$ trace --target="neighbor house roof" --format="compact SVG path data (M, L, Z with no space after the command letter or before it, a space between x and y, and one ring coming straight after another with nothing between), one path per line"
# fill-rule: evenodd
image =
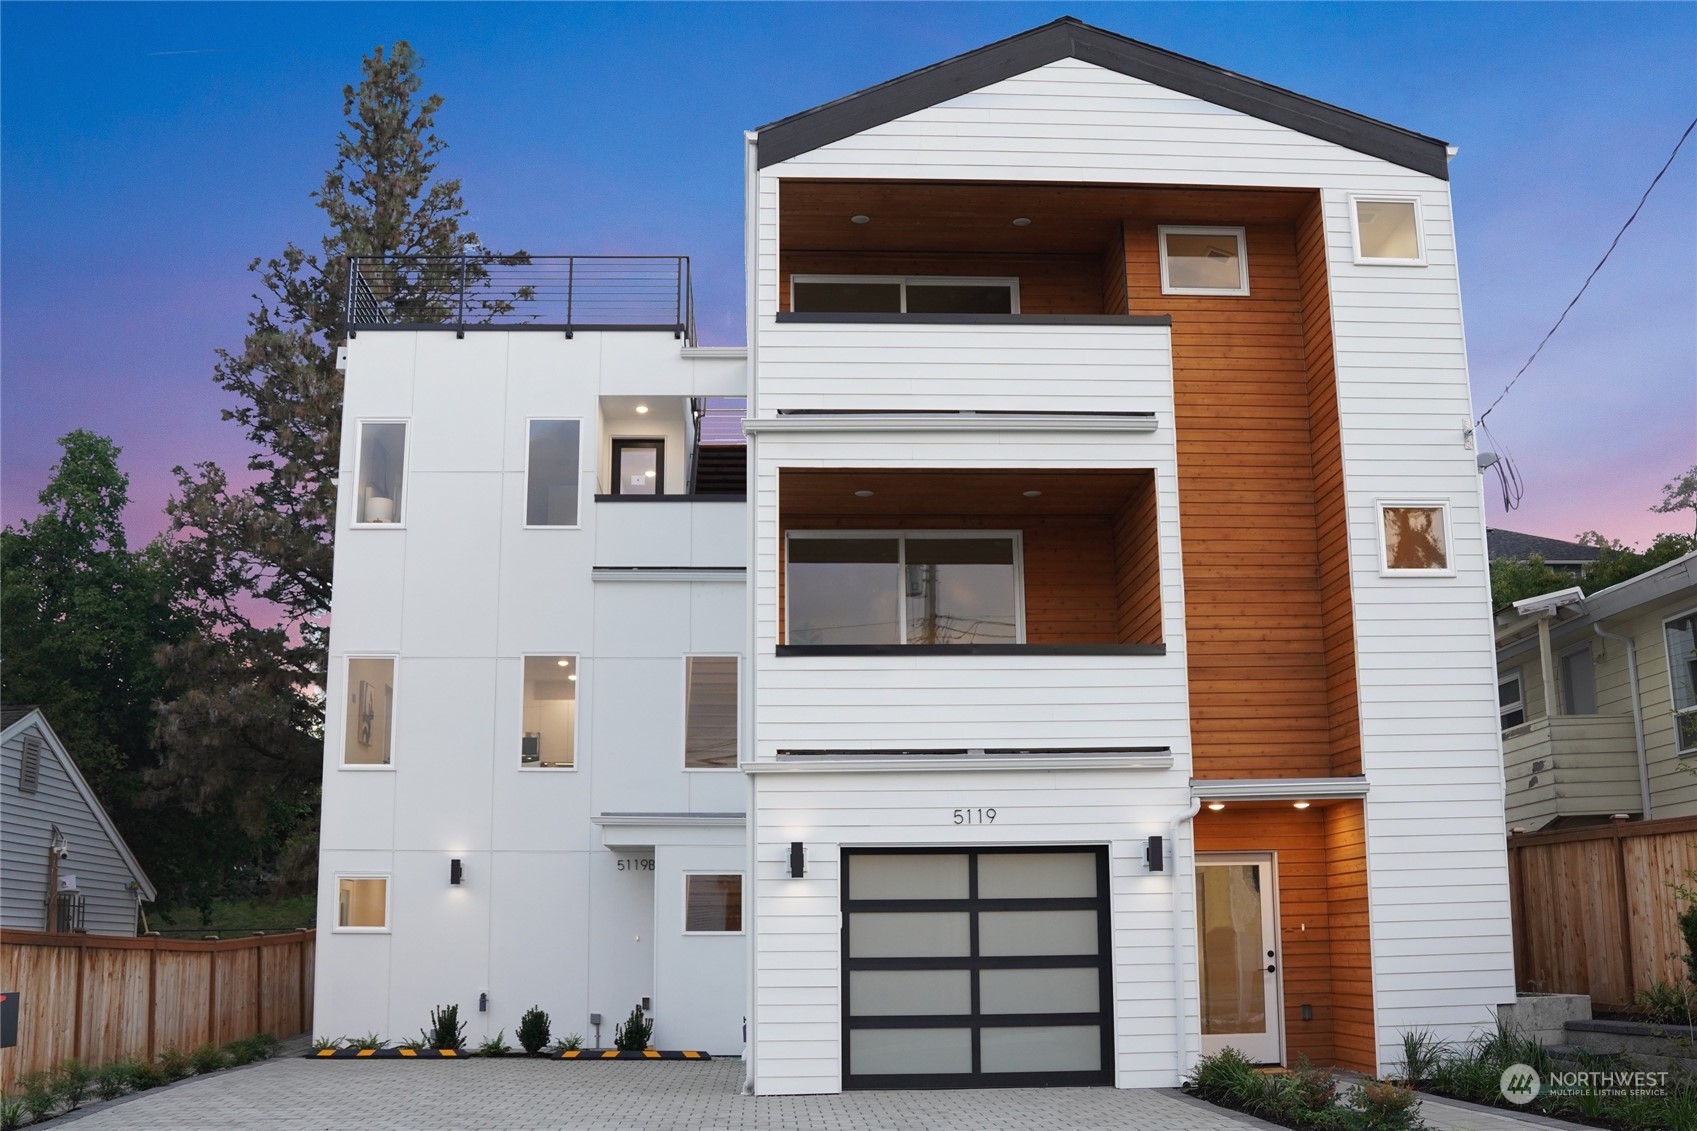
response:
M1600 549L1594 546L1512 531L1490 528L1487 532L1489 554L1492 559L1524 560L1535 554L1548 563L1579 563L1596 561L1600 556Z
M1064 58L1077 59L1285 127L1447 181L1447 143L1303 95L1089 25L1069 16L758 128L758 164L763 168Z
M0 729L8 729L15 723L37 709L33 704L23 706L0 706Z

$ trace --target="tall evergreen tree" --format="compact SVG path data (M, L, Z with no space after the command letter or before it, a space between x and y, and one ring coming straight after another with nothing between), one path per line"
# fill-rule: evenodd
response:
M232 811L249 831L289 838L291 845L275 868L302 880L311 875L314 858L336 490L341 438L342 378L335 365L336 348L346 340L344 301L349 256L456 256L475 246L458 180L434 177L444 142L433 132L441 96L420 97L422 61L404 40L363 58L361 82L343 88L345 125L338 138L336 161L313 196L328 224L316 253L290 243L278 257L249 264L261 283L241 350L220 352L214 380L238 402L222 414L242 426L255 449L248 463L252 483L239 485L213 462L177 469L180 493L168 505L176 558L201 621L197 634L166 652L165 663L174 696L162 711L158 733L168 757L156 783L200 808Z

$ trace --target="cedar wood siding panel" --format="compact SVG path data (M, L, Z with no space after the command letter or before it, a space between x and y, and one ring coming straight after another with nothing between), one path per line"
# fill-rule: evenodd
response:
M1324 808L1329 913L1331 940L1334 1057L1339 1064L1365 1072L1375 1072L1376 1036L1374 1000L1373 963L1371 951L1364 806L1359 801Z
M1162 638L1160 591L1160 558L1157 540L1158 522L1155 492L1143 491L1123 504L1114 518L1113 534L1118 581L1117 600L1119 643L1159 643Z

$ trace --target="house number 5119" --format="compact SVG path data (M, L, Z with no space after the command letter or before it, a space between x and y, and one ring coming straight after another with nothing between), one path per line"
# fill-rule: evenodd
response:
M953 825L974 825L994 823L997 815L997 810L993 808L958 808L953 810Z

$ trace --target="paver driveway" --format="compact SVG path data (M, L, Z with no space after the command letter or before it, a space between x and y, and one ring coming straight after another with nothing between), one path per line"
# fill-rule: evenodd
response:
M1246 1131L1271 1125L1156 1091L1121 1091L1108 1088L885 1092L799 1097L746 1097L739 1093L743 1067L739 1061L571 1064L513 1059L460 1062L314 1061L292 1057L160 1089L83 1114L61 1117L52 1126L76 1126L76 1131L123 1129L170 1131L261 1129L268 1131L481 1131L584 1128L638 1131L706 1131L1057 1131L1064 1128L1110 1131Z

